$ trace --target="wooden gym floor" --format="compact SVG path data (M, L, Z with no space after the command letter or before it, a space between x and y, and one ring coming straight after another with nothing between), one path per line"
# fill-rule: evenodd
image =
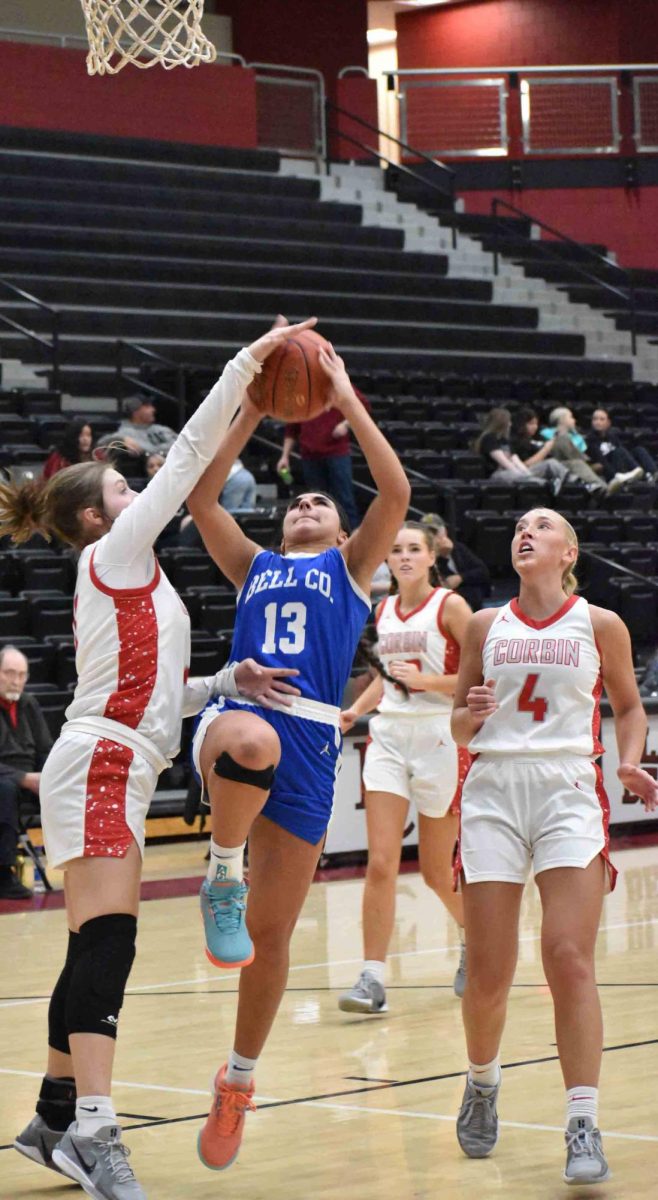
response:
M641 1200L657 1196L658 1126L655 1111L655 1082L658 1077L658 849L648 845L616 852L620 875L616 893L606 901L598 949L598 967L606 1030L600 1117L613 1180L594 1189L569 1189L562 1183L564 1099L554 1042L550 998L542 980L538 939L539 903L534 885L527 886L522 917L521 952L503 1049L504 1078L500 1101L501 1138L491 1159L471 1162L459 1152L453 1126L463 1088L464 1053L459 1004L450 989L457 956L455 933L416 873L400 876L397 927L389 971L389 1013L379 1018L352 1017L337 1011L337 992L353 983L360 965L360 879L314 883L294 940L289 988L257 1074L258 1113L249 1116L241 1156L227 1174L211 1174L196 1159L195 1139L208 1107L208 1081L230 1047L238 976L213 970L204 956L194 879L203 873L203 846L191 843L147 850L146 878L162 881L151 889L170 896L143 903L138 953L124 1009L116 1063L115 1102L133 1152L132 1163L150 1200L210 1200L223 1195L235 1200L378 1200L536 1200L587 1194L611 1200ZM0 914L0 1196L5 1200L65 1200L76 1186L30 1163L10 1147L15 1133L30 1119L43 1066L47 996L60 966L65 940L64 912L49 909Z

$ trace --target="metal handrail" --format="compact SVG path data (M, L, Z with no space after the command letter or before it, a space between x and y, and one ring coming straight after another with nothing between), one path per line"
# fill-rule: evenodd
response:
M532 243L553 261L559 261L597 286L622 298L629 307L631 320L631 346L633 355L637 354L637 312L635 286L630 272L605 256L585 245L576 241L542 220L500 198L494 198L491 203L491 212L494 219L494 276L499 274L499 245L501 238L501 220L497 213L500 207L526 219L550 233L561 241L587 254L593 260L621 273L627 281L627 289L619 288L582 267L579 263L571 261L567 263L552 251L550 241L540 240ZM506 224L503 227L503 239L526 243L530 240Z
M442 195L454 196L456 172L446 164L409 145L395 136L336 104L328 99L326 105L327 110L338 113L347 117L358 125L392 142L397 146L432 166L445 173L448 177L448 191L436 184L428 184L435 190L440 191ZM341 131L334 131L336 136L355 141ZM423 176L416 173L416 177L424 183L430 183ZM391 161L377 151L377 157L384 158L387 163ZM394 166L401 166L395 162Z
M640 70L656 71L657 63L645 64L573 64L558 66L554 64L547 66L502 66L435 68L417 68L397 69L393 71L382 71L381 75L385 77L425 75L471 75L499 73L511 74L538 74L547 73L558 74L567 72L574 73L598 73L602 71L634 72Z
M116 396L119 407L125 394L124 383L128 377L131 383L151 395L174 401L178 407L179 424L181 428L186 422L186 388L189 366L169 358L138 343L122 339L115 339L115 362ZM142 357L174 368L176 372L176 393L171 393L146 381L126 376L125 352L127 349Z
M4 314L0 313L0 322L13 329L30 340L37 343L50 351L51 361L51 385L54 390L59 390L61 373L60 360L60 334L61 314L58 308L39 299L28 292L5 279L0 277L0 285L12 293L36 307L50 314L51 320L51 334L50 338L39 334Z

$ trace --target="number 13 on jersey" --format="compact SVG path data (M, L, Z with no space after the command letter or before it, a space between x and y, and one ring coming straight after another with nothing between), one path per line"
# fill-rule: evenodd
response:
M304 650L306 637L306 622L307 612L306 605L301 602L289 602L280 606L275 602L271 602L264 608L265 622L265 637L261 649L264 654L275 654L278 650L285 654L299 654Z

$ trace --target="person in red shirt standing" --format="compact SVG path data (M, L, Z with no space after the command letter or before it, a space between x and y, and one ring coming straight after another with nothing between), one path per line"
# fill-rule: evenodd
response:
M314 419L300 424L289 424L285 426L282 454L277 464L277 471L289 469L291 451L298 440L305 488L310 491L327 491L344 509L353 528L359 524L361 519L356 502L353 485L351 450L348 423L337 408L331 407ZM368 400L355 387L355 393L369 411Z

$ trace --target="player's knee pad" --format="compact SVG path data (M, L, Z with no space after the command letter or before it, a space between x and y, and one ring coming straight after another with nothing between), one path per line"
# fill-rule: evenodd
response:
M221 778L249 785L267 791L271 789L275 769L274 764L259 770L253 769L236 762L228 752L223 751L214 764L214 772Z
M93 1033L116 1038L119 1015L123 1002L125 989L135 955L135 946L137 923L135 916L123 913L100 916L84 923L80 929L80 950L73 968L66 1001L66 1022L68 1034L81 1033Z
M64 1054L70 1053L66 1020L66 1002L74 965L79 952L80 935L69 930L69 939L65 962L52 994L48 1012L48 1045Z

